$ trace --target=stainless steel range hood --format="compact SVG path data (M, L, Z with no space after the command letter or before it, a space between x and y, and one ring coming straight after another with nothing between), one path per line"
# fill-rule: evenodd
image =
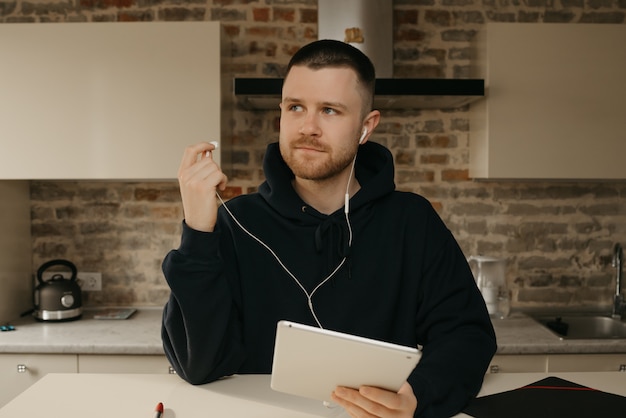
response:
M318 38L323 39L338 39L349 43L368 55L376 67L377 75L374 106L378 109L411 109L460 108L485 96L484 80L480 79L393 78L393 2L386 0L318 0ZM281 96L282 78L234 78L234 92L240 105L247 108L258 109L277 109Z

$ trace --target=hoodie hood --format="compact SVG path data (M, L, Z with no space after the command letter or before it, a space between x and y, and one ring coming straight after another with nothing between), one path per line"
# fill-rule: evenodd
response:
M268 204L282 216L305 224L316 223L343 213L343 208L330 215L323 214L306 204L297 194L292 185L294 175L281 156L278 141L268 145L264 159L263 165L266 181L259 186L259 193ZM359 147L356 161L355 172L361 188L350 200L350 213L355 212L361 207L372 201L395 191L393 158L388 149L379 144L372 142L367 142Z

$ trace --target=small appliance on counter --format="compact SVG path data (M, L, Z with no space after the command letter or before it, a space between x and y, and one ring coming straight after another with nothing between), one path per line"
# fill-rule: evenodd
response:
M508 316L510 311L510 297L505 278L505 272L506 260L487 256L470 256L468 260L478 287L482 294L486 304L488 312L492 317L502 319Z
M83 312L82 303L82 291L77 281L77 269L75 265L68 260L56 259L45 263L37 270L37 279L39 283L34 292L34 316L37 320L44 321L63 321L74 320L80 318ZM71 276L68 280L61 273L55 274L47 280L43 280L43 273L49 268L54 266L63 266L68 267L71 271Z

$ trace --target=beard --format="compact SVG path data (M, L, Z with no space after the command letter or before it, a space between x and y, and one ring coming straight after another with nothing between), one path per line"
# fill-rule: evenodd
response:
M327 180L341 173L352 163L358 149L358 144L355 139L354 146L347 148L341 148L334 151L325 146L314 138L306 137L302 137L297 140L290 143L286 141L280 141L280 151L283 159L296 177L308 180L319 181ZM322 151L317 155L309 157L300 152L296 148L303 146Z

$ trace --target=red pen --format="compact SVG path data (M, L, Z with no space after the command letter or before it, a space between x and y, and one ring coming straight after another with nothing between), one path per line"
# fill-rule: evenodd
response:
M155 408L156 412L155 418L161 418L163 414L164 406L163 408L163 403L159 402Z

